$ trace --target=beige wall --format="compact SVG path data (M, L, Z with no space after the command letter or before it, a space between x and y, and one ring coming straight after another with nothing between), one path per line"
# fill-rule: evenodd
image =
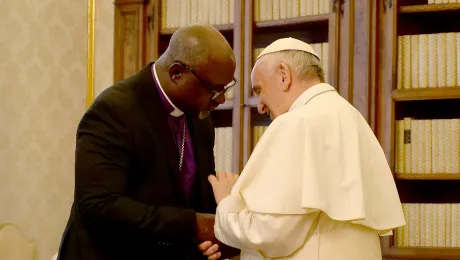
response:
M37 243L38 260L48 260L57 251L61 235L67 219L73 196L74 170L75 129L85 109L86 73L86 52L87 0L0 0L0 103L0 223L8 222L16 224L27 238ZM113 0L97 0L96 51L96 94L112 82L113 67Z
M106 88L113 84L113 63L114 41L114 0L96 0L95 35L95 95L97 95Z

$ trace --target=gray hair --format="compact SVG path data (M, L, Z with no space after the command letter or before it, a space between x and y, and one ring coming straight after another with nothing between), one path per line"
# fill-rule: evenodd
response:
M267 54L261 57L257 62L269 66L270 73L274 73L277 67L280 63L284 63L288 65L290 69L294 71L298 78L304 80L314 79L318 79L322 82L325 82L324 70L323 70L321 62L317 57L309 53L303 51L291 50L283 51L272 53Z

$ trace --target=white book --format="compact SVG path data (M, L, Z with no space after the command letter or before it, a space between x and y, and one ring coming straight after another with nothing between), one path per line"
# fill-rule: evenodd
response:
M438 72L437 45L437 34L429 34L428 37L428 87L432 88L437 87L438 87Z
M457 85L457 77L460 76L460 75L457 75L457 56L456 58L457 51L456 46L457 48L457 33L451 32L447 33L446 34L446 87L456 87Z
M421 34L423 35L419 35L419 82L418 87L421 88L427 88L428 86L428 75L429 71L428 66L429 68L428 59L428 35L426 34Z

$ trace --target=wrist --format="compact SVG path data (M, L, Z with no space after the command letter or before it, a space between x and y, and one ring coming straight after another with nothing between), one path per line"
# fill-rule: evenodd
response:
M206 241L211 241L214 237L214 215L212 214L200 213L195 213L196 217L195 234L195 238L198 243L200 243Z

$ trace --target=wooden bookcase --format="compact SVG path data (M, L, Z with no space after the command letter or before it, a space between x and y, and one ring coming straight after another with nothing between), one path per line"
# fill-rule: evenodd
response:
M427 129L431 129L430 120L460 118L460 84L436 84L425 80L433 75L430 71L426 71L427 78L416 79L409 77L404 62L410 64L404 56L404 52L411 51L411 57L421 60L419 66L424 68L410 68L411 77L427 68L423 64L435 63L432 46L425 46L429 35L456 32L460 32L460 3L429 4L427 0L386 0L377 6L377 20L378 58L376 75L377 81L377 121L376 134L380 140L394 174L402 203L427 204L460 203L460 174L442 173L429 170L425 167L426 172L406 172L397 166L398 162L398 149L403 149L398 143L398 130L397 122L406 118L411 118L429 124ZM409 246L397 246L397 230L395 236L382 238L383 255L388 259L460 259L460 247L446 247L426 246L425 242L419 237L421 245ZM402 138L410 137L412 148L416 141L412 129L410 135L406 135ZM410 37L410 47L404 45L402 37ZM429 48L428 54L416 54L417 47L422 52ZM417 211L420 217L419 222L423 217L421 211ZM420 232L424 228L420 223ZM423 60L429 56L431 60Z
M455 31L460 31L460 23L454 17L460 17L460 4L444 4L428 5L427 0L320 0L329 2L329 12L321 14L269 21L255 21L253 0L234 0L233 23L214 26L220 30L233 47L237 61L235 76L239 83L234 88L233 97L211 114L217 127L232 126L233 145L232 171L241 172L251 153L253 146L253 126L269 125L270 119L256 112L258 100L252 95L250 77L253 64L254 49L264 47L278 38L291 36L313 43L328 42L327 80L345 98L359 110L376 134L381 143L391 167L395 170L395 125L397 120L404 116L420 117L425 119L438 118L460 118L460 88L451 87L441 88L397 89L397 77L398 35ZM165 49L175 28L161 29L162 0L115 0L115 19L114 80L118 81L141 69L145 64L158 58ZM454 188L460 184L458 176L438 174L400 174L395 171L395 177L402 202L431 203L460 203L460 191ZM400 248L395 246L393 237L383 237L382 242L382 253L386 259L460 259L460 249L450 248Z
M234 0L233 24L215 25L222 33L233 47L237 61L237 66L235 74L238 84L234 88L233 98L228 100L211 114L217 126L222 127L229 126L233 127L233 147L232 170L239 173L243 168L252 150L252 125L268 125L270 120L256 112L257 100L251 96L250 75L253 63L253 48L263 48L278 38L292 36L311 42L328 42L328 81L340 91L349 100L357 105L363 113L369 114L368 101L363 100L369 98L370 89L368 85L358 86L370 78L371 72L365 65L369 63L369 50L370 27L364 27L356 29L350 27L356 23L361 24L361 20L371 20L370 3L365 0L356 0L350 5L337 0L320 0L329 2L329 11L322 14L270 21L254 22L254 2L250 0ZM114 80L118 81L130 75L163 53L175 28L161 29L162 0L115 0L115 38L114 63L115 71ZM358 67L363 70L359 73L354 73L352 66ZM355 4L362 11L354 15ZM365 55L354 55L356 50Z
M243 89L243 140L242 145L243 165L247 162L256 142L253 129L259 126L268 126L272 120L266 115L260 115L257 111L258 98L253 95L250 81L252 68L255 62L255 53L256 49L262 49L277 39L287 37L293 37L311 43L328 43L328 53L334 53L336 49L335 41L339 30L338 23L336 18L340 11L338 2L331 1L329 5L329 13L325 10L321 11L317 10L317 14L276 20L268 18L266 20L257 18L258 11L264 7L257 7L254 1L246 1L244 7L244 19L245 23L244 34L244 69L243 74L245 81ZM330 80L334 80L337 73L335 72L337 60L329 59L327 66L330 72L327 76Z

